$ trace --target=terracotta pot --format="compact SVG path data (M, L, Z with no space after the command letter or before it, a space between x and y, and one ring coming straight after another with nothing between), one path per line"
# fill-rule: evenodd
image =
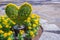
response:
M31 39L34 40L39 40L40 37L43 31L43 27L42 29L41 25L38 31L38 35L37 35L33 38Z

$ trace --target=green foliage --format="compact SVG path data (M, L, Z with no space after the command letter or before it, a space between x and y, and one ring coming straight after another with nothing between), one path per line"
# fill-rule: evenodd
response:
M19 40L24 40L23 36L19 34L18 35Z
M19 13L18 18L21 18L19 19L20 21L19 20L20 24L23 23L24 20L28 18L28 17L31 13L32 10L30 5L26 3L24 4L19 8L18 15Z
M26 3L24 4L18 9L18 7L14 4L8 4L6 7L5 11L8 17L12 20L17 24L22 25L25 19L29 18L28 17L31 13L32 9L30 5L31 4Z
M18 14L18 9L16 5L15 4L11 4L11 3L7 5L5 9L5 11L8 17L12 20L17 23L18 22L17 18Z

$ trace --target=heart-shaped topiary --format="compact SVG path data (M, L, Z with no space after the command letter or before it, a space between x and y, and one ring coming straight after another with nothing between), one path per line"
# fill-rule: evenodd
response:
M22 24L24 20L26 20L31 13L32 9L31 5L27 3L25 3L21 6L18 11L18 18L20 21L19 21L20 24ZM20 18L20 19L19 18Z
M5 11L8 17L12 20L17 23L18 19L17 21L18 11L18 7L14 4L11 3L7 5Z
M17 24L22 25L25 19L27 19L30 14L31 14L32 8L30 4L28 3L24 3L23 6L22 4L18 10L18 7L14 4L11 3L7 5L5 11L8 17L12 20Z

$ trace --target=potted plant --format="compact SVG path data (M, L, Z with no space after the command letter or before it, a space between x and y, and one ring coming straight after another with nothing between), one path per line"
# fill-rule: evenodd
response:
M5 39L6 38L6 40L32 40L33 38L39 34L38 31L40 29L40 23L39 23L39 19L40 17L38 15L32 13L32 7L31 4L30 4L26 2L22 5L19 7L17 5L10 3L6 6L5 11L6 12L6 15L5 16L2 16L0 17L0 37L1 37L0 39L2 40L2 39ZM4 36L6 36L5 38ZM1 39L1 38L3 38ZM8 34L8 35L7 35Z

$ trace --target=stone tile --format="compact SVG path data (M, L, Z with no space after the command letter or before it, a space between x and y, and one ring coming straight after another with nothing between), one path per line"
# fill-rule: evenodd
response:
M49 24L45 23L47 24L42 24L42 26L44 30L55 31L60 31L60 29L57 25L53 24Z
M60 40L60 34L58 34L47 32L43 32L39 40Z
M41 18L40 21L41 24L44 24L48 22L48 20L45 20Z

